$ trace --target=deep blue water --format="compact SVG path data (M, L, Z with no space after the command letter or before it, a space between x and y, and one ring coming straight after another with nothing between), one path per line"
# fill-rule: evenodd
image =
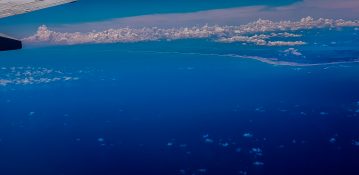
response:
M271 65L254 60L210 55L147 52L133 51L144 46L140 44L75 46L38 48L30 48L17 52L5 52L0 54L0 78L9 80L18 78L18 82L13 82L0 86L0 175L23 175L27 174L46 175L165 175L175 174L205 175L259 174L294 175L313 174L359 175L359 148L356 144L359 138L359 63L353 63L304 67L282 66ZM349 61L357 57L357 50L348 47L340 52L331 52L327 62L346 51ZM169 43L149 44L147 50L171 51ZM320 61L307 58L299 61L314 63L325 62L323 57ZM252 52L264 56L269 54L264 50L248 51L248 56ZM303 47L303 53L315 52ZM209 49L195 50L202 53ZM54 80L49 82L46 78Z

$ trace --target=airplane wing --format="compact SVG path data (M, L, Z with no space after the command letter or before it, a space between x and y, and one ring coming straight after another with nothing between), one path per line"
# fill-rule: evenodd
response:
M46 8L64 4L74 2L77 0L0 0L0 18L3 18L16 15L30 12Z
M0 0L0 19L3 18L16 15L30 12L46 8L64 4L74 2L77 0ZM21 41L11 37L9 37L5 35L0 33L0 51L4 51L21 49L22 47L22 43Z

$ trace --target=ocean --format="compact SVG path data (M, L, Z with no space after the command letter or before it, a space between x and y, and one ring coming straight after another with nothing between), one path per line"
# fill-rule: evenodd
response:
M359 47L345 41L342 47L327 46L313 51L312 45L297 48L308 57L284 56L283 47L277 49L243 46L237 44L217 45L211 42L183 40L169 43L164 41L141 43L39 47L26 48L18 52L2 52L0 56L0 175L23 175L27 174L46 175L215 175L269 175L338 174L359 175L359 65L356 61Z

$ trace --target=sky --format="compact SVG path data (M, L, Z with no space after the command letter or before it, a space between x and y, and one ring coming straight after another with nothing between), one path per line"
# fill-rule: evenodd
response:
M6 32L11 34L26 33L26 31L36 30L36 27L42 24L52 25L61 24L70 24L88 22L103 21L115 18L129 17L136 16L153 14L176 13L184 13L217 9L240 7L246 6L261 5L277 6L290 4L297 1L295 0L278 0L274 1L268 0L258 0L254 1L250 0L205 0L207 1L199 0L173 0L169 1L159 0L100 0L102 1L94 0L80 0L78 2L61 6L46 9L22 15L15 16L4 19L0 19L0 25L4 34Z
M114 18L134 16L150 14L175 13L201 11L213 9L231 8L235 7L259 5L268 5L272 6L285 5L298 1L299 0L278 0L274 1L270 0L258 0L254 1L250 0L205 0L207 1L199 0L172 0L170 1L158 0L104 0L100 1L96 0L80 0L73 4L65 6L53 8L30 14L12 18L11 22L17 22L17 19L27 23L42 21L40 22L64 22L68 23L75 22L86 22L100 20L104 20ZM31 19L31 21L23 20L25 19Z
M106 0L102 1L90 0L81 0L74 3L16 16L4 19L0 19L1 32L19 38L23 38L31 35L35 33L41 25L45 25L56 31L63 32L89 32L94 30L100 31L125 27L159 27L163 28L170 27L186 27L207 25L240 25L255 21L259 19L268 19L273 21L290 20L299 20L304 17L311 16L315 18L321 18L353 20L359 19L359 1L355 0L303 0L299 1L293 0L259 0L255 1L249 0L244 0L240 1L236 0L173 0L169 1L157 0L136 0L126 1Z

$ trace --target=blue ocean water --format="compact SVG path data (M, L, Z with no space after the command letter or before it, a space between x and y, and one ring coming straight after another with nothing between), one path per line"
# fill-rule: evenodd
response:
M17 52L4 52L0 54L0 174L13 175L31 174L42 175L151 175L188 174L192 175L273 174L279 175L326 174L338 174L355 175L359 173L359 64L354 62L358 56L357 40L344 32L342 39L351 37L351 42L335 43L330 38L315 45L324 45L320 48L309 45L296 47L307 57L284 56L282 51L289 48L268 48L235 44L217 44L213 42L185 40L168 43L164 41L126 44L64 46L30 48ZM235 55L257 56L263 58L277 58L281 60L304 64L319 64L315 66L284 66L271 64L248 58L240 58ZM325 64L345 61L339 64Z

